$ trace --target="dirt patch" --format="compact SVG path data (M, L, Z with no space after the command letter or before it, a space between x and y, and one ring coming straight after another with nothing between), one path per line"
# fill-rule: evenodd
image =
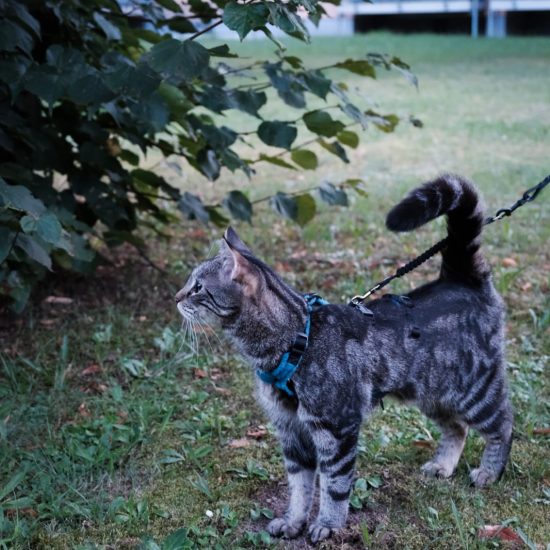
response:
M320 550L337 549L342 550L365 549L364 531L368 532L369 536L376 532L388 522L388 510L381 505L368 506L361 510L350 509L346 527L333 534L331 538L315 546L309 543L306 528L301 536L292 540L281 539L278 546L287 550L296 550L315 549ZM255 495L255 500L273 511L276 517L283 516L288 500L288 488L286 482L280 481L267 484ZM391 532L387 531L376 538L376 548L393 548L395 538ZM249 520L243 526L244 531L258 532L266 529L270 520L263 519L256 521ZM316 516L319 506L319 487L317 486L314 502L308 523Z

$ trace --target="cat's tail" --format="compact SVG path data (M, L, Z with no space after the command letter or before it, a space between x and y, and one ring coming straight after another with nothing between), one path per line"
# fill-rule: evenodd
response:
M446 174L413 190L390 211L386 219L386 225L390 230L399 232L410 231L442 215L447 214L448 243L442 252L443 261L441 271L441 277L461 280L472 283L481 283L489 277L490 271L479 250L481 233L484 222L484 206L473 184L465 179L455 175Z

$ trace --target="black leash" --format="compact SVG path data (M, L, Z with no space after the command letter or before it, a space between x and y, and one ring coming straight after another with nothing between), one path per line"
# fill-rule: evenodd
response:
M372 312L364 306L363 302L373 294L381 289L395 279L402 277L418 267L441 250L447 245L449 237L446 237L435 244L419 256L398 269L391 275L379 282L362 295L357 295L353 297L349 303L350 306L356 307L363 313L367 315L372 315ZM537 196L550 182L550 173L538 184L524 192L521 198L508 208L503 208L497 211L495 215L490 217L485 220L484 225L488 225L500 220L511 215L517 209L525 204L534 200Z

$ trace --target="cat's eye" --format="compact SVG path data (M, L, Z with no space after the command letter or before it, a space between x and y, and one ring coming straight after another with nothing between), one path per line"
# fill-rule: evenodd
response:
M202 285L201 283L197 281L194 286L192 290L193 293L197 293L202 289Z

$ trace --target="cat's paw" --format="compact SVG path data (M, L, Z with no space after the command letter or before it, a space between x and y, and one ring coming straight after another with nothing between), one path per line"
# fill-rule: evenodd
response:
M270 535L277 537L282 537L291 539L296 537L300 534L304 527L305 522L297 523L290 523L287 519L283 518L274 518L268 525L267 530Z
M470 472L470 476L471 482L474 486L479 487L484 487L493 483L497 480L497 476L493 473L489 471L482 467L474 469Z
M450 467L435 461L427 461L421 468L422 473L427 476L441 478L449 478L453 475L454 469L450 468Z
M309 537L312 543L312 544L316 544L321 541L330 537L333 531L332 528L317 522L314 522L309 528Z

